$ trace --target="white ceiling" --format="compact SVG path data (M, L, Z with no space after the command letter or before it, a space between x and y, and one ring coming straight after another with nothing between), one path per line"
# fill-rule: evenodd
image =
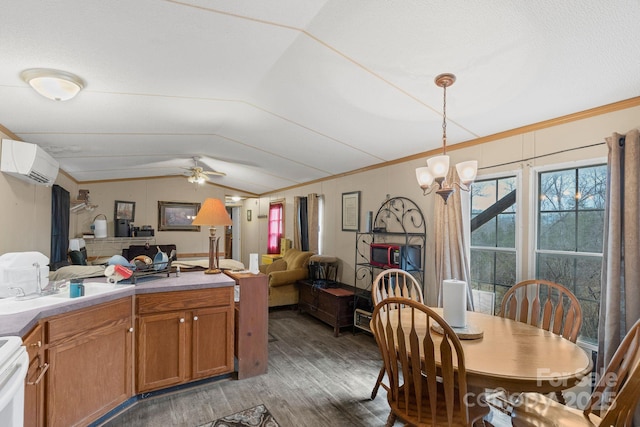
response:
M640 0L493 0L489 1L447 0L183 0L2 0L0 32L0 124L23 140L39 144L59 161L62 168L79 182L183 174L194 156L203 156L202 167L227 173L225 177L210 177L215 184L259 194L431 150L441 145L442 91L432 80L440 73L452 72L458 80L447 92L448 144L454 144L640 95ZM65 102L51 101L35 93L19 76L22 70L37 67L53 68L75 73L85 80L87 86L76 98Z

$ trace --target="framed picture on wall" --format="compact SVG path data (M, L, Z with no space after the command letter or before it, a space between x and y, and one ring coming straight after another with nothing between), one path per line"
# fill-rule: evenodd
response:
M192 225L192 222L195 218L200 208L200 203L174 202L158 201L158 231L200 231L200 226Z
M360 191L353 191L355 192L342 193L342 231L359 231L360 203Z
M123 219L128 221L133 222L135 218L135 202L127 201L123 201L115 200L114 217L116 219Z

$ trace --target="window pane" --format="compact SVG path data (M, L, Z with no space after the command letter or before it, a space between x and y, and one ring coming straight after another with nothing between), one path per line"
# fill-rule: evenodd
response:
M498 195L497 200L501 199L516 189L516 181L515 177L507 177L509 178L498 179ZM503 211L503 212L514 213L516 212L516 205L514 204Z
M495 263L496 267L495 274L495 283L505 285L511 286L515 284L516 276L516 254L512 252L496 252Z
M572 210L575 208L576 194L576 172L574 168L569 170L548 172L540 174L540 212L551 211L557 211Z
M578 246L577 250L581 252L587 252L602 253L603 249L604 212L605 211L589 211L578 213L578 228L577 232L578 236Z
M606 184L606 165L600 165L598 166L582 168L578 170L578 178L579 182L578 189L579 196L578 209L597 209L604 210L605 206Z
M539 249L555 250L572 251L576 251L575 222L575 216L574 212L560 213L552 212L550 213L541 213L539 225Z
M471 253L471 275L474 281L478 283L494 283L494 259L492 251L472 250Z
M597 344L599 312L599 302L589 301L580 301L583 315L583 321L580 332L580 338L593 344Z
M487 181L477 181L472 184L472 195L471 218L473 218L496 202L496 180L489 180Z
M574 292L577 297L582 300L600 301L601 281L602 257L598 256L599 257L576 257L576 284Z
M480 246L495 247L497 239L496 236L496 218L494 218L489 221L471 233L471 246Z
M575 257L571 256L558 255L554 254L538 254L537 259L537 277L541 279L548 280L565 286L571 289L574 282L574 261Z
M497 233L497 247L515 248L515 221L516 219L514 214L500 214L497 218L498 222Z

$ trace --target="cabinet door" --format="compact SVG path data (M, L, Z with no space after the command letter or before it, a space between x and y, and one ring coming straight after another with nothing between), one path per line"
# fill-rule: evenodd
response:
M27 427L38 427L44 425L44 384L48 367L48 363L45 363L44 356L42 329L41 325L37 325L30 333L23 338L23 343L27 350L29 357L29 366L26 379L25 390L24 413L24 425Z
M225 373L232 372L234 368L233 361L233 328L234 324L233 313L233 307L214 307L192 310L192 379Z
M124 401L131 396L131 365L132 334L129 325L122 324L92 332L88 331L79 338L64 342L49 348L49 360L51 365L47 387L47 426L68 426L89 423Z
M181 383L185 378L186 326L185 328L186 311L178 311L158 314L138 316L137 351L137 393L148 391Z

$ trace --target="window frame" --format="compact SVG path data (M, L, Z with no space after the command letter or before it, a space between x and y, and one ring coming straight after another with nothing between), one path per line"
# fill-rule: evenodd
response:
M284 199L280 199L276 200L269 201L269 207L267 217L267 254L280 254L281 248L281 240L284 236L285 224L285 210L286 204ZM280 224L280 231L279 235L277 239L277 251L273 252L270 245L271 234L271 210L274 205L278 205L281 207Z
M538 254L546 254L585 257L603 257L605 253L584 252L572 251L574 252L556 250L542 249L538 249L539 239L538 233L539 231L540 207L538 198L540 190L540 174L548 172L585 168L606 165L608 160L606 157L597 157L595 158L556 163L532 167L530 171L530 202L534 204L532 206L533 221L529 221L530 231L528 269L532 277L538 277L537 264L537 258ZM578 345L593 351L597 351L597 343L584 339L579 335L577 341Z
M495 173L479 175L474 182L475 183L483 181L496 180L513 177L515 180L516 198L515 227L515 239L513 251L511 248L480 246L476 246L472 245L471 230L469 226L469 256L472 249L484 251L515 253L516 264L515 267L515 284L522 280L523 264L523 251L526 249L522 246L524 243L523 236L525 227L523 219L523 189L522 170L507 170ZM470 193L469 200L469 224L471 221L472 198ZM495 304L499 307L501 301L496 298ZM469 264L471 268L471 260L469 257ZM494 314L498 315L497 310Z

